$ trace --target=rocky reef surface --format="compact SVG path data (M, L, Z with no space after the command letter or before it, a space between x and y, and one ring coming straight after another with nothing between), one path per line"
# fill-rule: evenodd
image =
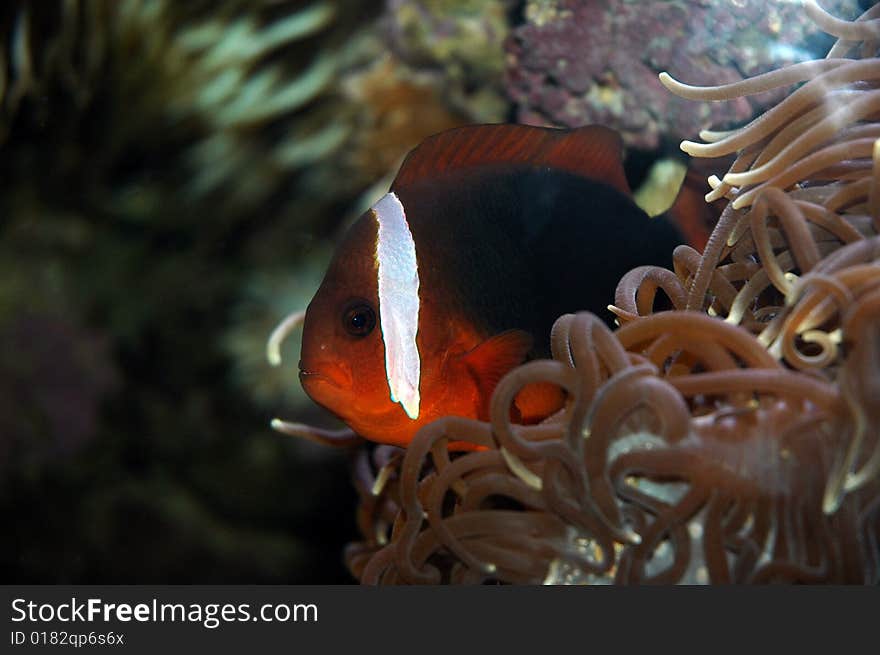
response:
M661 70L694 85L716 85L738 81L789 63L810 59L827 50L826 40L817 37L798 3L740 0L736 2L709 0L591 0L528 0L524 11L525 23L514 28L507 44L506 90L516 105L516 116L519 122L570 127L596 122L614 126L621 131L629 145L647 149L656 148L664 139L677 142L713 125L740 123L780 98L777 92L731 103L689 103L668 93L657 80ZM855 0L834 0L823 3L828 11L850 18L859 8Z

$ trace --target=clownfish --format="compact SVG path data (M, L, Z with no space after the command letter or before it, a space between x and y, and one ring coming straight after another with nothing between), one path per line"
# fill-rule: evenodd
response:
M549 355L549 329L559 316L584 309L611 318L607 309L621 276L638 265L671 265L672 250L684 241L678 228L663 216L651 218L633 202L622 164L622 142L616 132L598 125L566 130L516 125L479 125L453 129L428 138L407 155L388 193L355 221L336 250L322 283L305 311L299 377L306 393L365 439L405 447L420 427L446 414L486 420L492 391L504 375L527 359ZM534 422L564 406L562 391L549 385L530 385L515 400L516 421Z

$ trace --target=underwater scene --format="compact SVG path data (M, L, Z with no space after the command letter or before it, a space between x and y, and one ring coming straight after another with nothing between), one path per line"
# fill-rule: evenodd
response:
M7 0L0 5L0 507L4 521L0 569L5 584L567 584L880 583L880 3L863 0Z

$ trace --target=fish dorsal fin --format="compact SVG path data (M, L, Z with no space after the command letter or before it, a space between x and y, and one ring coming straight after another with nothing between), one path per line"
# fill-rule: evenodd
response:
M477 382L484 402L483 412L487 414L488 402L500 379L512 369L523 362L531 348L533 341L531 335L525 331L513 329L503 332L484 341L463 356L462 360Z
M409 153L392 185L392 189L404 188L420 181L434 179L445 173L500 164L526 164L557 169L605 183L629 196L630 190L622 165L622 140L615 131L600 125L593 125L572 129L547 128L514 124L476 125L455 128L429 137Z

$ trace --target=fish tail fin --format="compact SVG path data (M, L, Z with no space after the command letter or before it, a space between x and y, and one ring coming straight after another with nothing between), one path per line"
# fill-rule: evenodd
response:
M685 176L675 200L666 213L671 222L675 224L689 244L698 251L702 252L714 227L718 220L724 205L723 201L706 202L705 196L710 190L705 178L700 171L690 167Z

